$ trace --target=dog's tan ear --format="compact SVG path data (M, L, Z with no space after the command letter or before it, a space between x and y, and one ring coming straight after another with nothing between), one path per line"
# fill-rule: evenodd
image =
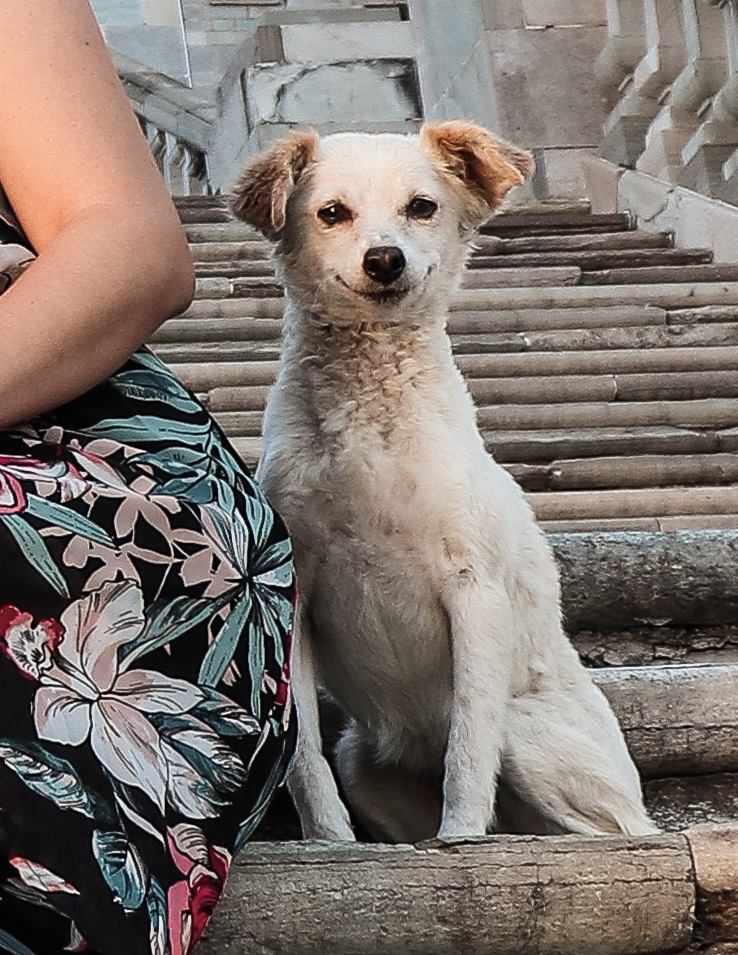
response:
M425 125L421 132L421 143L443 166L446 172L462 182L482 205L478 213L484 216L501 203L510 189L521 184L533 174L535 161L530 153L495 137L485 129L472 123L456 121L442 123Z
M299 177L317 153L319 138L317 134L311 131L293 133L277 142L249 161L239 176L232 190L231 210L236 217L252 225L268 237L275 238L285 226L287 201Z

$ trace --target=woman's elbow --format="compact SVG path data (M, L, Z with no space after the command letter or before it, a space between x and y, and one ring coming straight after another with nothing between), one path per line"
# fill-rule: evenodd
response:
M179 227L166 230L166 235L159 235L150 248L151 256L148 261L149 269L156 262L152 277L153 281L149 289L150 300L156 312L159 323L186 310L194 298L195 288L195 270L192 257L183 231Z
M174 254L167 282L169 296L168 309L169 314L164 317L170 317L185 311L193 300L195 292L195 283L196 279L194 263L186 240Z

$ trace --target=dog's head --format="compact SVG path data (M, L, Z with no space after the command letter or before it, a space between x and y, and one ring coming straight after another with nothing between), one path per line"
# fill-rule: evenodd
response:
M321 140L314 133L294 133L251 160L234 186L233 213L279 243L277 248L284 280L293 298L304 308L329 316L347 316L365 321L399 320L399 316L418 314L446 303L465 262L470 238L513 188L523 183L534 167L530 154L493 137L489 132L471 123L449 122L425 126L419 136L339 134Z

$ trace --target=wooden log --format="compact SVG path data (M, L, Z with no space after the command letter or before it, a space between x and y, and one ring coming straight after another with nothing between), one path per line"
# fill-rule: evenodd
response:
M546 480L539 485L551 489L578 490L599 488L606 489L623 489L699 485L719 486L738 482L738 456L730 453L702 455L698 454L678 455L648 454L623 457L606 457L568 460L564 459L555 460L546 466ZM524 481L520 482L527 489L532 489Z
M738 528L738 515L730 514L692 514L690 515L674 515L667 517L596 518L564 519L556 521L539 521L540 526L548 533L585 533L623 531L671 532L684 530L733 529Z
M632 755L641 773L648 778L738 771L738 709L735 705L735 691L738 668L734 665L709 665L705 666L666 666L598 669L592 671L593 679L606 695L619 721Z
M615 631L649 623L656 626L710 626L735 623L738 618L738 531L681 531L669 535L629 533L573 534L552 535L551 540L560 570L565 623L569 631Z
M696 922L695 940L701 945L713 945L725 943L738 943L738 827L721 827L706 826L693 828L688 832L687 837L694 864L694 875L697 889Z
M607 633L582 631L572 634L572 641L585 665L596 668L622 666L717 664L733 665L738 664L738 625L731 625L675 627L639 624L627 629ZM735 815L738 820L738 806Z
M612 839L503 837L428 846L338 845L314 843L263 843L250 845L235 862L225 898L203 945L203 955L325 955L326 951L349 955L513 955L643 955L682 948L691 940L695 890L686 838L677 834L641 839Z
M538 492L529 495L529 500L539 519L545 521L594 517L634 517L671 516L687 514L738 514L738 487L704 487L686 487Z

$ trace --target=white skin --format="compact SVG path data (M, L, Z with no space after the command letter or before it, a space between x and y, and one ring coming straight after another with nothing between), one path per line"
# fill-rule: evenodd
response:
M302 596L293 680L301 734L290 784L307 838L352 839L352 826L321 748L316 692L320 684L341 704L351 721L335 753L338 774L352 810L374 837L400 841L482 834L492 825L498 773L512 794L513 825L530 829L641 833L654 830L642 805L638 777L610 708L585 671L561 629L557 573L550 549L516 483L486 454L467 389L454 364L445 330L446 312L476 228L531 166L526 155L467 124L445 124L416 137L340 135L322 141L300 134L252 161L236 185L235 212L279 240L276 252L287 291L282 367L265 416L260 480L291 529ZM391 246L401 249L408 266L386 287L362 267L368 248Z
M118 368L163 320L187 307L193 292L193 269L183 230L111 62L87 0L2 0L0 7L0 181L39 257L0 300L0 428L13 425L80 395Z

